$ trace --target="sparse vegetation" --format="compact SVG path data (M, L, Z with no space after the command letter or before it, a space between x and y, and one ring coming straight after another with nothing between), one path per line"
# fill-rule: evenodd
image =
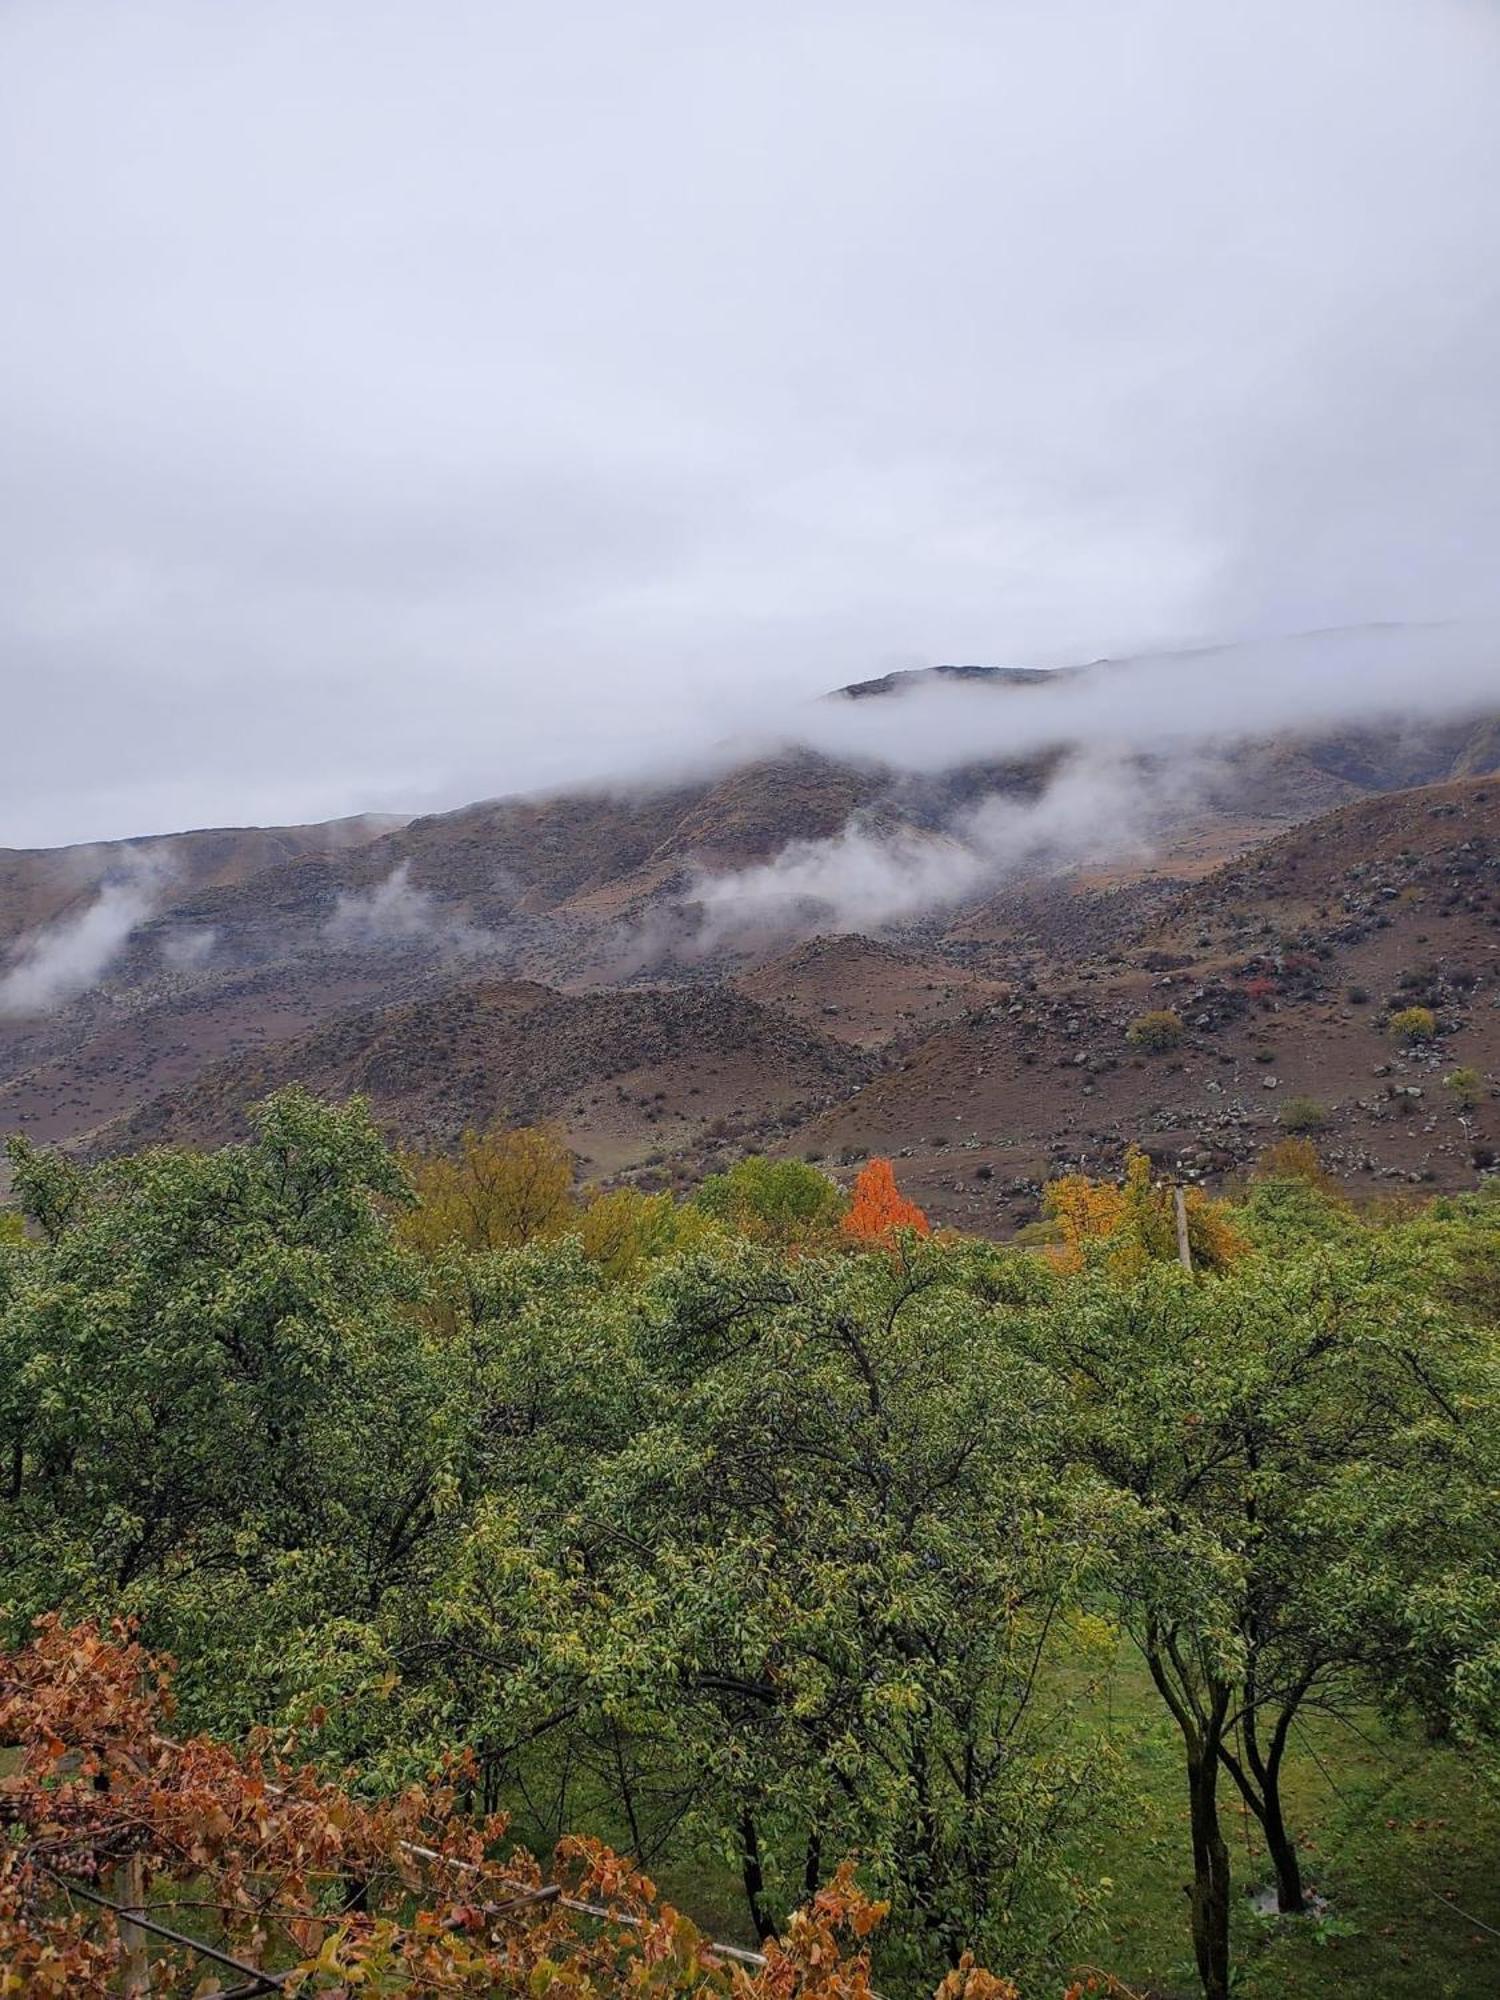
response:
M1404 1045L1413 1045L1432 1040L1437 1034L1437 1017L1431 1008L1421 1005L1411 1005L1393 1012L1389 1018L1388 1029L1393 1038Z
M1126 1040L1134 1047L1150 1054L1168 1053L1180 1044L1184 1035L1184 1026L1178 1014L1174 1010L1160 1009L1144 1013L1131 1022L1126 1032Z
M1330 1115L1326 1106L1311 1096L1297 1095L1284 1100L1278 1114L1278 1123L1283 1131L1295 1135L1306 1135L1324 1130L1329 1122Z
M1468 1112L1476 1108L1482 1100L1484 1092L1483 1080L1477 1070L1469 1066L1461 1066L1443 1077L1443 1085L1453 1103L1460 1112Z

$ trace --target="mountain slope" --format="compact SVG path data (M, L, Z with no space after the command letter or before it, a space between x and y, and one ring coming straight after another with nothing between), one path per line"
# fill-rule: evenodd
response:
M614 1172L669 1153L707 1158L734 1134L762 1139L849 1091L870 1072L859 1054L728 988L660 989L564 994L532 982L469 981L417 1002L357 1012L255 1057L213 1065L184 1090L158 1098L101 1135L101 1145L130 1147L178 1138L206 1144L243 1133L245 1108L271 1090L294 1081L330 1098L362 1093L380 1118L405 1137L447 1143L468 1126L556 1121L589 1172Z
M1500 765L1500 719L1487 718L1245 742L1180 762L1163 747L1119 756L1097 803L1091 766L1073 791L1098 824L1082 846L1027 841L1068 790L1066 746L926 771L790 748L651 787L486 802L409 822L190 834L171 841L0 857L0 916L31 931L82 912L114 870L146 869L154 901L87 992L0 1016L0 1127L94 1147L165 1134L208 1139L235 1128L245 1102L286 1079L371 1092L387 1119L434 1138L499 1115L562 1117L591 1171L689 1170L733 1138L853 1157L872 1146L908 1153L919 1192L941 1217L1003 1228L1024 1210L1036 1180L1064 1160L1108 1160L1132 1134L1184 1151L1204 1139L1203 1171L1231 1170L1271 1128L1277 1090L1338 1084L1329 1129L1350 1173L1458 1172L1464 1135L1433 1122L1428 1096L1410 1143L1393 1144L1398 1118L1359 1109L1355 1055L1372 1070L1381 1052L1357 1005L1268 961L1266 938L1299 937L1298 952L1383 996L1457 920L1402 877L1359 939L1346 934L1360 865L1395 870L1396 841L1465 877L1462 843L1447 841L1454 814L1488 838L1483 777L1441 795L1391 789ZM960 686L961 715L1029 713L1049 675L957 668L862 683L840 696L899 740L905 703L930 682ZM1170 1062L1144 1063L1122 1041L1131 1015L1180 989L1208 1021ZM1452 1026L1454 1057L1490 1064L1483 1011L1467 1006ZM1094 675L1118 694L1128 662L1070 672L1071 701ZM1269 977L1270 1007L1244 991ZM1285 828L1313 821L1303 847Z
M1493 779L1425 788L1358 803L1264 845L1088 945L1036 923L1023 970L1006 998L928 1036L852 1100L808 1121L788 1146L832 1155L898 1154L906 1184L943 1221L999 1232L1033 1216L1040 1181L1070 1167L1114 1171L1128 1143L1141 1141L1173 1172L1215 1180L1245 1167L1279 1135L1289 1099L1310 1098L1325 1121L1315 1137L1330 1165L1357 1188L1389 1182L1463 1186L1500 1147L1500 783ZM1145 1056L1126 1040L1129 1023L1151 1009L1175 1010L1186 1030L1178 1049ZM1383 1025L1389 1010L1419 1003L1434 1008L1441 1032L1432 1044L1403 1049ZM1487 1077L1482 1103L1466 1114L1441 1079L1462 1065Z
M0 943L54 922L87 901L104 882L125 872L159 875L164 895L176 901L210 890L243 884L278 866L306 856L340 854L359 847L404 824L400 818L387 815L361 815L351 818L295 827L210 829L53 849L0 849Z

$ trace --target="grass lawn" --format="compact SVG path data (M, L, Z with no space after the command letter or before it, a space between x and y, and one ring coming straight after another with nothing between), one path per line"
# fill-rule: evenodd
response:
M1493 1929L1500 1930L1500 1809L1479 1790L1459 1757L1409 1734L1392 1735L1375 1718L1359 1718L1360 1734L1329 1718L1313 1716L1292 1743L1286 1784L1289 1818L1297 1835L1307 1882L1329 1900L1328 1920L1258 1918L1243 1891L1269 1881L1255 1828L1227 1777L1221 1788L1222 1817L1234 1860L1236 1990L1251 2000L1306 2000L1346 1994L1364 2000L1493 2000L1500 1991L1500 1941L1439 1902L1436 1890ZM1111 1694L1115 1736L1128 1762L1134 1806L1127 1829L1102 1833L1092 1855L1115 1883L1108 1937L1100 1940L1094 1960L1143 1992L1193 1995L1198 1989L1191 1958L1185 1886L1191 1879L1181 1741L1138 1662L1124 1655Z
M1285 1782L1289 1819L1297 1838L1306 1882L1328 1900L1326 1919L1257 1917L1248 1894L1270 1882L1255 1827L1226 1774L1220 1789L1222 1822L1233 1853L1235 1991L1254 2000L1496 2000L1500 1993L1500 1940L1442 1904L1440 1895L1500 1932L1500 1803L1486 1797L1459 1756L1412 1733L1390 1733L1377 1717L1361 1716L1356 1729L1327 1717L1310 1717L1292 1741ZM1119 1811L1072 1860L1114 1884L1106 1929L1083 1948L1089 1964L1110 1971L1140 1994L1193 2000L1199 1991L1189 1941L1187 1888L1191 1875L1181 1741L1137 1657L1127 1645L1090 1722L1106 1725L1126 1764L1126 1796ZM723 1862L678 1856L651 1866L661 1894L725 1942L752 1943L737 1874ZM574 1798L571 1821L626 1847L629 1833ZM520 1814L516 1831L546 1851L550 1837Z

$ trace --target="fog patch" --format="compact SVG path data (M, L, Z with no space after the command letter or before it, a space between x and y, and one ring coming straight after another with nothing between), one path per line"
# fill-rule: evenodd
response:
M431 893L411 883L409 862L402 861L380 882L365 890L341 892L323 931L325 942L335 949L362 950L421 945L446 953L473 955L492 949L495 941L490 934L443 910Z
M185 927L171 931L161 939L159 947L162 959L170 970L181 972L197 970L206 964L212 956L220 935L216 926L190 928Z
M932 830L882 825L878 815L858 812L832 837L789 842L773 859L728 873L698 867L678 892L646 912L621 937L612 975L623 979L675 962L683 966L724 951L743 952L796 936L899 929L982 899L1023 875L1035 877L1101 862L1148 857L1161 831L1200 802L1220 769L1213 756L1152 760L1125 753L1079 753L1063 763L1039 793L1026 797L989 796Z
M1458 721L1494 708L1500 700L1500 623L1470 621L1443 625L1354 627L1103 661L1020 684L936 675L899 683L889 692L853 698L842 692L804 712L794 733L798 742L836 758L862 758L910 771L937 771L996 757L1021 759L1065 745L1169 753L1277 736Z
M789 930L867 931L926 917L970 901L1023 870L1036 872L1144 851L1167 800L1127 758L1084 756L1069 762L1035 799L989 796L932 834L905 827L886 831L854 818L832 838L792 842L770 861L730 874L699 873L686 899L699 917L697 949L712 950L738 939ZM1170 794L1180 796L1181 782L1173 778Z
M78 997L96 983L124 950L133 932L152 915L171 870L165 855L127 851L85 908L56 921L20 940L0 981L0 1015L44 1014Z

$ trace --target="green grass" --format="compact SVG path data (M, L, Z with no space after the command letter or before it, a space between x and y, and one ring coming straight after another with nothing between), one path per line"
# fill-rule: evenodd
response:
M1234 1871L1234 1968L1237 1994L1248 2000L1491 2000L1500 1994L1500 1940L1444 1905L1439 1896L1500 1932L1500 1802L1486 1796L1459 1755L1412 1732L1390 1732L1377 1717L1359 1716L1356 1727L1317 1715L1298 1729L1289 1757L1284 1791L1308 1886L1328 1898L1327 1920L1259 1918L1248 1894L1270 1882L1256 1828L1226 1775L1221 1786L1221 1813ZM1187 1890L1191 1873L1181 1741L1133 1650L1124 1647L1106 1690L1080 1719L1107 1729L1125 1763L1124 1799L1095 1836L1070 1857L1090 1876L1114 1882L1105 1929L1081 1947L1086 1963L1112 1972L1138 1993L1192 1999L1199 1991L1191 1958ZM650 1866L661 1893L710 1934L727 1942L752 1943L737 1873L722 1862L679 1854ZM571 1822L625 1847L629 1833L576 1793L571 1801ZM522 1815L515 1830L545 1850L551 1838Z
M1329 1921L1258 1918L1245 1892L1270 1880L1255 1827L1227 1779L1221 1789L1222 1817L1233 1855L1236 1990L1248 2000L1313 2000L1348 1994L1363 2000L1492 2000L1500 1990L1500 1941L1442 1904L1433 1890L1500 1931L1500 1807L1484 1795L1456 1753L1360 1716L1357 1731L1329 1717L1312 1717L1293 1741L1285 1792L1308 1883L1329 1899ZM1188 1837L1180 1741L1137 1661L1123 1658L1110 1694L1115 1737L1127 1761L1133 1808L1126 1828L1102 1832L1086 1858L1115 1882L1108 1933L1096 1946L1093 1959L1142 1992L1197 1993L1187 1929Z

